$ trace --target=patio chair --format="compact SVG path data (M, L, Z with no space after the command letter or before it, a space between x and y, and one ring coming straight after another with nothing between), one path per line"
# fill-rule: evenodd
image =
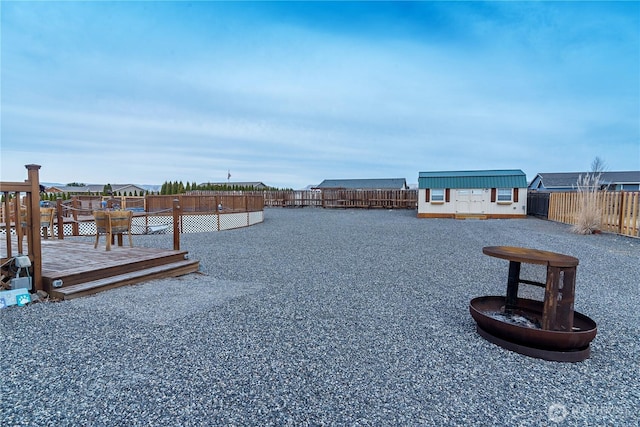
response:
M45 239L50 235L53 239L53 228L55 212L55 208L48 208L44 207L40 209L40 226L43 230L43 234Z
M109 211L108 213L110 221L111 234L112 236L117 235L128 234L129 239L130 247L133 247L131 231L133 212L129 210L118 210L114 211ZM119 243L121 243L121 238L119 238Z
M96 230L96 238L94 246L94 249L96 249L98 245L99 241L99 236L102 234L106 236L106 250L110 252L111 246L111 240L110 219L107 211L93 211L93 215L95 220Z
M133 247L131 231L131 228L133 213L132 211L94 211L93 214L96 224L96 240L93 248L97 248L99 241L99 235L104 234L107 240L106 245L106 250L110 252L114 236L117 235L128 234L129 238L130 247ZM121 238L119 238L119 243L121 243Z

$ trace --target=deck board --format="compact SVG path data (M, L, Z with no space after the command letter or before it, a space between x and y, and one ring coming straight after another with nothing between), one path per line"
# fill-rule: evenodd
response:
M185 262L188 252L179 250L141 247L135 247L112 245L110 252L106 251L104 238L95 249L93 243L54 239L43 239L41 243L42 259L42 276L44 288L62 296L61 290L68 287L75 287L83 295L89 295L95 287L95 292L132 283L144 281L148 278L172 277L198 271L198 261ZM63 287L54 289L49 286L56 279L63 280ZM0 252L6 255L6 241L0 241Z
M42 256L43 260L42 271L43 276L67 275L80 273L93 270L120 266L125 263L146 261L177 254L182 252L173 250L152 248L121 246L113 245L110 251L106 251L104 242L95 249L91 243L73 242L65 240L42 240Z

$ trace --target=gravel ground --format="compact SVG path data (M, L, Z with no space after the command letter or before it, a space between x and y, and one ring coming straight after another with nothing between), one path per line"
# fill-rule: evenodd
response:
M291 209L267 209L264 223L232 231L182 235L182 247L201 262L201 273L130 286L71 301L1 309L2 373L0 380L0 424L37 426L374 425L542 426L547 425L638 425L640 332L639 320L640 240L609 234L585 236L570 234L568 226L536 219L469 221L417 219L415 211ZM508 262L481 254L483 245L523 246L564 253L579 258L575 308L599 323L590 359L576 363L549 362L509 352L478 337L468 309L469 301L476 296L505 294ZM171 247L171 236L135 236L135 245ZM523 265L523 276L544 281L544 268ZM539 289L523 285L522 296L540 299Z

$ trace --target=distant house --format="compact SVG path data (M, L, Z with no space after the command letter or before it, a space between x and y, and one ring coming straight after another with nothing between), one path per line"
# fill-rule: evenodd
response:
M55 186L47 187L45 186L44 192L49 193L55 194L59 194L64 193L63 188L65 187L63 186Z
M211 182L209 183L203 183L198 185L199 188L204 188L212 186L215 187L221 186L234 187L252 188L256 190L264 190L269 188L263 182Z
M363 190L404 190L408 189L406 179L402 178L390 178L386 179L326 179L317 186L312 188L321 190L330 189L340 189Z
M103 184L88 184L90 185L72 186L54 186L46 189L46 193L60 193L84 195L92 194L93 195L103 193L105 185ZM110 183L113 195L123 195L136 194L140 195L145 193L147 191L142 187L132 184L111 184Z
M527 190L527 182L525 173L520 170L480 170L476 171L453 171L419 172L418 185L418 218L524 218L526 214Z
M528 190L542 192L566 192L577 191L577 184L580 176L584 176L592 172L570 172L568 173L538 173L528 186ZM614 191L640 191L640 171L619 171L617 172L602 172L600 180L603 189Z

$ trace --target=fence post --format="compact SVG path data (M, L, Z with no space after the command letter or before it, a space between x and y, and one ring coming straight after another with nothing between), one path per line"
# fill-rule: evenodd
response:
M76 196L74 196L73 195L71 204L72 208L73 223L72 228L72 232L73 236L78 236L79 234L78 212L79 207L78 206L80 202Z
M64 221L62 213L62 198L58 196L56 199L56 214L58 238L59 240L63 240L64 238Z
M618 234L622 234L624 229L623 225L624 221L624 191L620 191L619 210L618 208L619 213L618 224Z
M173 250L180 250L180 213L181 207L178 199L174 199L173 202Z

